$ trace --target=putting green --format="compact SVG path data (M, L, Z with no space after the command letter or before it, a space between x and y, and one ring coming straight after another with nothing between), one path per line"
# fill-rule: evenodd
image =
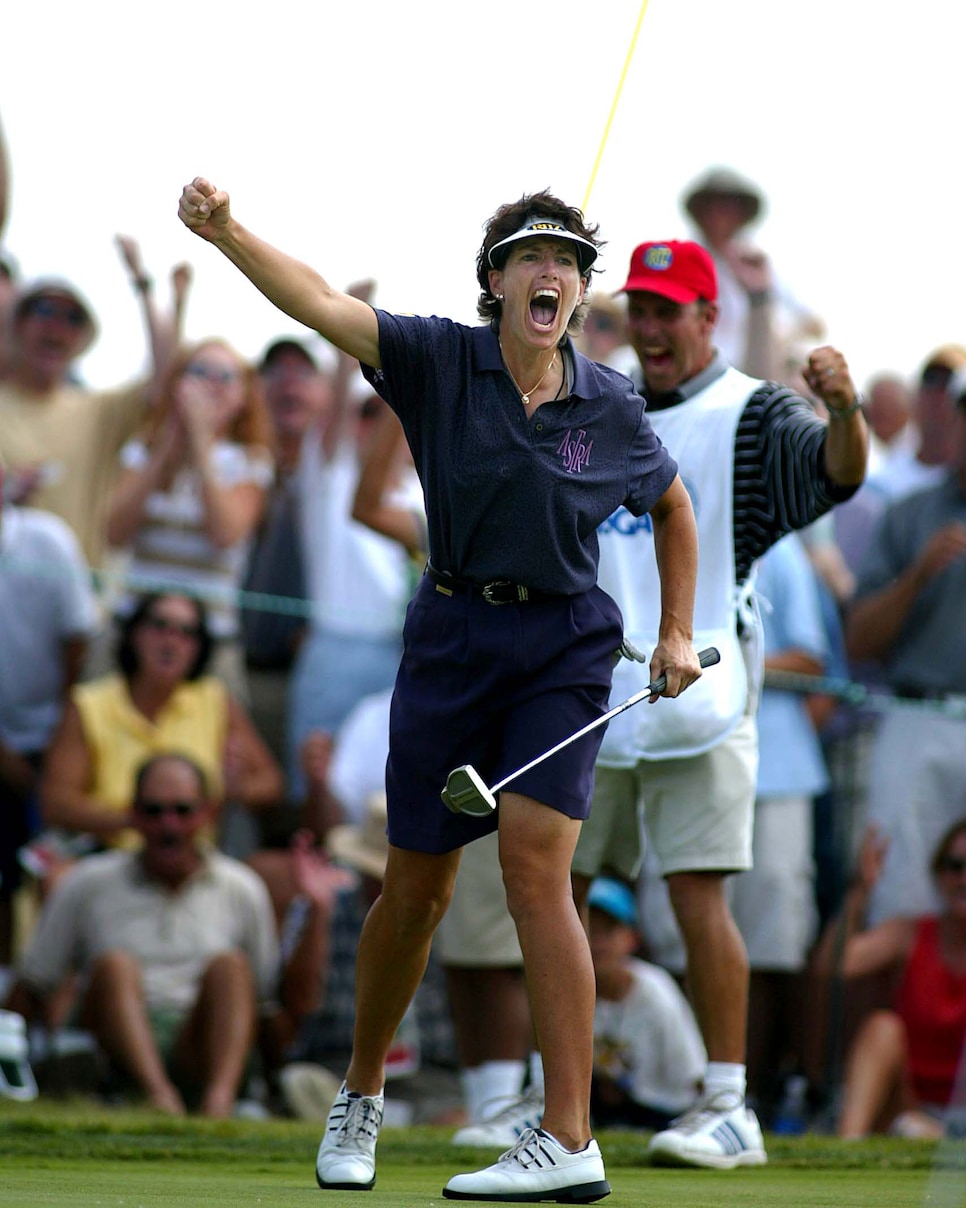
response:
M439 1128L386 1129L380 1141L377 1183L372 1193L322 1192L315 1186L313 1166L320 1126L294 1121L218 1121L173 1119L138 1109L109 1110L91 1103L0 1103L0 1205L20 1208L297 1208L301 1204L327 1208L388 1208L443 1207L442 1188L450 1175L486 1164L497 1155L452 1146L450 1130ZM599 1136L613 1192L604 1202L611 1208L961 1208L966 1201L966 1157L962 1143L939 1144L884 1138L852 1143L824 1136L766 1137L770 1161L765 1168L719 1172L648 1168L644 1137L636 1133L603 1133Z

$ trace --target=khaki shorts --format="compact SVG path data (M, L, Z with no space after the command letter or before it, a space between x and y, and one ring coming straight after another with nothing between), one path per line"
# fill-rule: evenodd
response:
M656 761L641 761L632 769L597 768L594 799L589 820L584 823L575 854L573 869L586 876L594 876L615 854L620 853L623 874L632 878L640 867L642 848L637 829L637 813L643 800L646 834L662 876L681 871L741 871L752 866L752 837L758 756L756 719L746 715L723 741L702 755Z
M452 902L436 933L433 950L435 958L443 965L470 967L506 967L521 966L523 961L515 926L508 909L498 852L498 834L494 832L464 846Z
M646 832L663 875L687 871L742 871L752 866L752 843L758 760L757 726L754 717L744 716L726 739L706 753L692 757L639 764L643 785Z
M572 862L573 871L588 878L604 873L614 874L628 881L634 881L639 873L643 857L643 785L638 768L614 769L597 766L595 773L595 784L590 816L583 822Z

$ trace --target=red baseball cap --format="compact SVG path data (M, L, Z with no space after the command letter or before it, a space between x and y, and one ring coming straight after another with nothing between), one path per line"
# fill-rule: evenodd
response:
M700 298L709 301L717 299L717 277L714 263L709 253L699 243L673 240L641 243L632 253L627 281L619 292L650 292L682 304L688 304Z

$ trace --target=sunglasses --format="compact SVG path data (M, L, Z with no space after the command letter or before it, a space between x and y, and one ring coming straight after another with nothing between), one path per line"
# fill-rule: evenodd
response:
M285 378L293 378L299 380L308 380L318 376L318 371L306 361L296 361L285 360L270 364L261 370L261 377L268 381L276 381Z
M176 802L163 802L148 800L144 800L137 803L137 811L147 819L157 820L167 815L172 815L184 821L198 813L198 806L191 802L180 801Z
M66 323L70 326L78 329L86 326L88 322L87 316L83 309L74 304L58 302L52 299L41 297L31 301L27 308L29 314L47 320L59 320Z
M201 635L201 630L199 626L186 623L177 622L162 616L148 614L144 619L145 626L158 633L180 636L187 639L198 639Z
M966 857L947 856L938 862L938 871L960 876L966 869Z
M199 363L186 365L182 372L184 376L200 379L210 383L225 385L238 381L240 377L239 371L225 368L219 368Z

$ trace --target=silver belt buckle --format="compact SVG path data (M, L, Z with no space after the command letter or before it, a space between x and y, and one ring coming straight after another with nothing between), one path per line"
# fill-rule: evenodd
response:
M494 590L503 587L512 586L508 581L493 581L483 586L481 595L487 604L497 606L511 602L507 599L497 599L493 597Z

